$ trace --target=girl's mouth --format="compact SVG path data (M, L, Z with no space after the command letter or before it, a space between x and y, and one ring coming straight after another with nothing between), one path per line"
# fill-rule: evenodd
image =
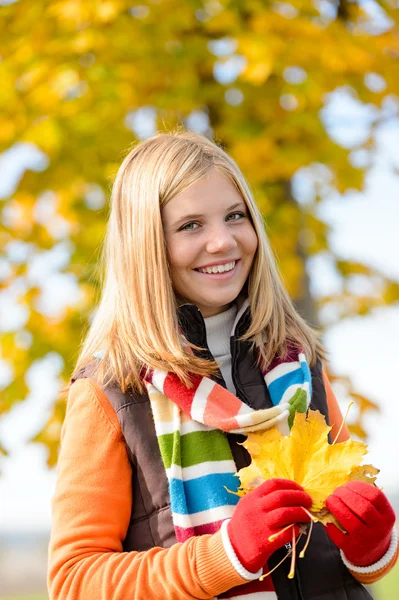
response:
M207 267L202 269L193 269L201 275L215 279L222 280L231 278L235 275L237 268L238 264L241 260L237 260L229 262L223 265L215 265L211 267Z

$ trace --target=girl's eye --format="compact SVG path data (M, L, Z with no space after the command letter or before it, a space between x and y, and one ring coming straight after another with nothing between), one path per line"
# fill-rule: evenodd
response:
M238 219L245 217L245 214L242 212L234 212L227 216L228 220L240 220ZM231 219L230 218L230 217L234 217Z
M194 229L195 228L191 226L199 225L197 223L193 222L189 222L180 228L180 231L193 231Z
M194 222L189 222L182 226L179 230L180 231L192 231L196 230L199 225L198 223ZM240 212L236 212L229 214L226 218L226 220L231 221L235 221L245 217L245 213L238 211Z

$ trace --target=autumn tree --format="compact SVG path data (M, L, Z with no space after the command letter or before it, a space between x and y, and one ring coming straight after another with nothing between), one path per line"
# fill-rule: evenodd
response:
M303 315L317 325L320 312L327 304L333 309L326 327L343 318L366 314L375 307L398 301L399 284L366 265L339 259L328 244L328 226L317 217L315 207L327 192L338 191L344 201L347 190L361 190L373 159L376 129L387 115L398 114L399 56L398 14L393 0L372 0L366 4L357 0L264 2L259 0L184 0L150 0L139 4L121 0L23 0L0 2L0 153L29 143L45 161L38 171L27 169L15 189L3 199L0 226L2 266L1 294L6 295L17 288L17 303L25 310L23 322L17 329L7 325L7 315L2 315L1 359L12 368L13 376L1 393L0 412L5 413L29 393L25 375L33 363L53 351L63 357L62 381L67 382L77 356L79 343L98 297L99 281L95 271L106 220L104 200L126 149L137 139L180 123L213 136L232 154L246 175L260 204L285 283ZM337 89L374 110L374 118L367 137L353 149L339 145L330 134L323 111ZM77 279L80 297L55 316L47 314L42 305L43 283L32 275L32 266L61 245L67 256L59 270ZM342 293L316 301L311 297L306 267L309 257L327 252L342 278ZM49 463L54 464L65 403L55 399L53 415L35 439L49 446ZM313 189L311 203L299 204L292 183L296 173L306 167ZM350 280L361 273L380 293L361 296L351 293ZM352 428L362 436L362 414L375 405L359 395L360 419ZM354 151L365 150L369 158L367 165L354 160ZM15 244L26 251L23 259L15 259Z

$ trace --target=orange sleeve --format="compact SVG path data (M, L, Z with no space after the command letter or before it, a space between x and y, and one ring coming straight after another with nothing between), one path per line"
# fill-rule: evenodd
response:
M104 393L91 379L79 379L73 384L69 393L66 416L62 431L55 492L52 501L52 529L49 549L48 584L50 600L118 600L125 598L131 600L148 600L172 597L177 600L210 599L235 586L246 583L237 573L225 553L220 533L195 537L183 543L178 543L167 549L156 547L144 552L124 552L122 545L129 524L132 498L131 481L131 469L123 437L117 417Z
M361 583L366 585L370 585L376 582L386 575L395 565L397 563L399 554L399 546L396 550L395 554L390 562L384 567L376 571L369 573L365 574L361 574L353 571L349 569L352 575Z
M342 424L343 418L336 398L324 369L323 370L323 378L326 394L330 425L331 425L331 439L335 440ZM345 423L344 424L336 441L338 442L342 442L350 438L350 433Z

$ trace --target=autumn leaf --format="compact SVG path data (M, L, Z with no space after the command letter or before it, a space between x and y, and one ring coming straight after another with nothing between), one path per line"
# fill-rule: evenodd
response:
M380 470L371 465L362 465L352 469L350 476L350 480L364 481L368 483L374 483L376 480L379 471Z
M328 434L331 429L326 423L323 415L318 411L309 410L307 414L297 412L289 436L284 436L276 428L260 433L249 434L247 439L243 444L253 458L251 464L237 472L241 484L238 493L243 496L264 481L274 477L293 480L300 484L310 495L313 501L311 511L314 517L325 524L329 522L337 523L325 506L326 499L336 488L351 480L358 480L373 484L379 471L371 465L359 465L367 451L367 444L349 439L341 443L329 444Z

